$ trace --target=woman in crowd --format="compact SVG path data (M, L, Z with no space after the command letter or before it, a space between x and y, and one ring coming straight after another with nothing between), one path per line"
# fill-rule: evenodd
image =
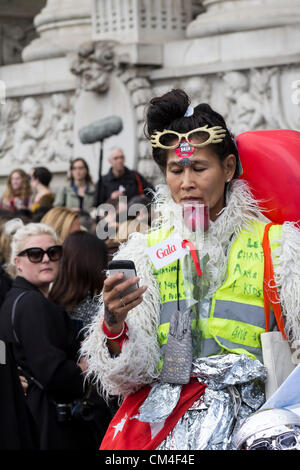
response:
M70 317L80 322L80 328L86 327L91 322L97 311L98 303L98 297L102 290L105 277L105 271L107 268L107 250L104 242L94 235L85 231L77 231L68 235L63 244L63 255L60 264L57 277L52 287L50 294L50 298L54 301L59 304L69 313Z
M79 213L65 207L55 207L51 209L42 217L41 222L50 226L55 230L59 237L60 243L63 243L66 237L71 233L75 231L80 230L80 220Z
M70 184L62 187L57 191L54 206L66 207L76 209L81 209L89 212L93 205L94 193L95 189L89 171L88 163L82 158L76 158L71 162L70 169Z
M20 209L28 209L30 201L31 191L29 175L25 171L21 169L15 169L8 176L6 188L3 194L0 205L2 209L6 209L10 210L14 212Z
M13 236L11 248L11 262L16 274L13 284L2 306L0 317L0 338L12 346L15 361L28 382L25 400L35 424L35 431L39 441L38 449L93 449L95 444L86 424L72 417L73 402L84 397L84 375L86 367L84 359L78 360L79 338L72 322L62 308L48 298L50 284L56 279L58 264L62 254L62 248L53 229L47 225L31 223L25 226L21 223Z
M246 182L239 179L240 165L237 148L223 118L207 104L200 104L192 109L185 91L174 90L151 100L147 112L146 128L153 147L153 157L165 176L166 184L159 187L156 199L160 216L148 234L135 234L119 251L114 259L133 260L138 275L124 281L121 273L110 275L104 283L100 313L93 323L81 351L87 357L89 374L96 378L103 393L118 394L126 397L110 426L102 444L102 449L231 449L231 437L240 409L243 417L259 408L261 395L258 390L244 408L245 395L231 396L232 391L223 386L222 390L204 384L212 374L218 374L224 360L231 364L238 360L245 362L236 372L242 374L242 380L247 383L248 371L257 370L252 376L263 380L262 352L260 334L266 330L264 308L264 256L262 252L262 242L266 227L271 241L275 278L285 322L285 330L290 341L299 340L300 332L297 314L300 310L299 270L300 258L300 234L293 224L274 225L270 228L255 201ZM176 381L175 372L180 371L180 362L186 363L192 359L178 353L170 356L173 341L182 339L191 322L187 308L189 283L184 282L184 260L176 259L162 268L154 268L151 257L146 254L147 248L153 246L153 251L171 244L173 232L209 257L200 274L196 259L193 282L200 278L206 289L193 291L197 307L194 311L200 321L192 322L193 344L193 360L204 367L204 379L187 383L178 379L181 397L173 398L178 390L178 385L170 385L171 379L163 379L161 375L164 371ZM202 245L196 241L200 229L187 226L182 210L186 203L203 204L209 207L209 229L205 225ZM177 335L178 329L185 317L183 333ZM140 286L126 294L138 281ZM272 315L270 329L274 327L275 320Z
M119 225L116 239L121 243L125 243L131 234L131 233L140 232L144 233L147 232L151 225L151 200L148 196L144 195L138 195L131 198L128 204L128 212L127 219Z
M31 177L31 186L34 194L31 203L31 211L34 212L41 207L47 207L51 208L53 204L55 197L49 188L50 183L52 178L52 174L47 168L43 167L38 167L33 169Z
M78 330L84 332L97 313L99 305L99 295L102 289L107 267L107 251L105 243L96 236L85 231L77 231L69 235L65 240L63 244L63 255L59 266L58 275L52 287L50 294L51 299L65 309L71 318L75 323ZM101 397L97 393L93 387L89 402L93 404L98 441L100 443L111 420L115 405L112 401L109 408Z

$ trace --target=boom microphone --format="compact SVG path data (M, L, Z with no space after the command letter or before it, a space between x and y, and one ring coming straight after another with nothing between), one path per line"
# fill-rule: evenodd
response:
M92 144L96 142L102 141L106 138L110 137L110 136L118 134L122 131L123 127L122 121L120 117L116 116L111 116L95 122L87 126L80 129L78 135L79 133L79 138L82 144Z

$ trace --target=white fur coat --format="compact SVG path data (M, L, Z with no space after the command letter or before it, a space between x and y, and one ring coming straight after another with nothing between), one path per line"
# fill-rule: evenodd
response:
M145 234L135 233L130 238L128 242L121 246L114 259L122 259L131 260L135 263L137 274L140 278L140 284L149 286L143 297L143 302L129 313L127 318L128 330L128 341L124 343L121 354L116 357L112 357L106 345L106 338L102 330L100 319L104 311L101 295L99 313L89 328L87 337L82 346L81 354L87 356L88 364L88 376L93 379L104 396L111 394L125 396L152 382L159 375L157 370L160 354L156 333L160 315L160 294L156 280L152 273L150 258L145 253L147 238ZM260 212L247 184L239 179L230 184L227 192L226 205L215 222L211 222L206 242L210 258L205 272L210 288L208 296L212 296L217 288L221 286L226 276L227 258L231 244L242 229L249 228L252 220L268 221ZM291 223L284 223L282 233L282 238L274 260L274 272L283 312L286 318L286 330L291 341L300 340L300 231ZM176 232L182 235L185 230L179 205L175 204L166 185L160 185L156 197L156 203L161 215L153 228L169 228L175 220ZM189 239L193 240L193 234L189 233Z

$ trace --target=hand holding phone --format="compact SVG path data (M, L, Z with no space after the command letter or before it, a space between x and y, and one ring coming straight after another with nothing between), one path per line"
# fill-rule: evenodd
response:
M137 277L135 266L133 262L129 260L114 260L108 263L109 276L113 275L117 273L123 273L123 278L117 283L120 283L128 280L133 277ZM123 297L130 293L139 288L138 282L137 282L131 286L123 292L122 297Z
M138 281L139 279L136 275L135 265L132 261L122 260L113 260L108 265L109 275L104 283L103 294L103 298L105 306L105 312L104 319L107 326L112 333L119 332L122 328L128 312L141 303L143 299L142 295L146 291L147 287L145 286L139 287Z

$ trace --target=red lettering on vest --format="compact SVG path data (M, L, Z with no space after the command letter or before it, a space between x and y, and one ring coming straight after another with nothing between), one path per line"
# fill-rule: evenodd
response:
M162 259L167 256L177 251L175 245L171 245L171 246L168 244L166 249L159 248L156 252L156 256L160 259Z

